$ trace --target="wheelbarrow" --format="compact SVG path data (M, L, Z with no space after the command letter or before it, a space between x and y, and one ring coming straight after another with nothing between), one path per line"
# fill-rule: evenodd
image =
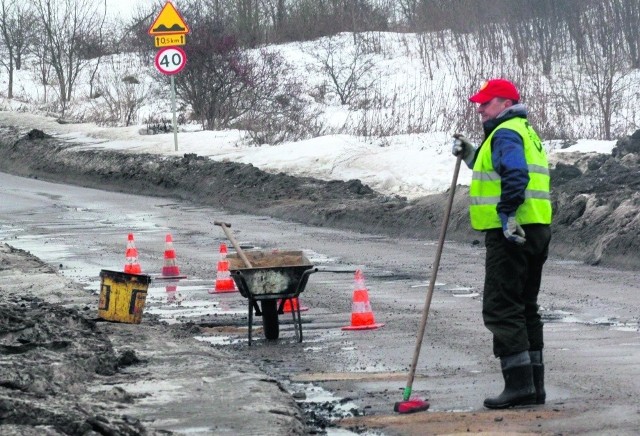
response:
M262 316L264 334L266 339L274 340L279 338L279 314L284 314L283 307L288 300L291 304L294 328L298 342L303 342L302 325L299 304L294 304L294 300L303 292L311 274L318 271L304 255L301 251L240 251L236 254L231 254L227 256L230 272L242 296L248 299L248 344L252 344L252 335L253 315Z

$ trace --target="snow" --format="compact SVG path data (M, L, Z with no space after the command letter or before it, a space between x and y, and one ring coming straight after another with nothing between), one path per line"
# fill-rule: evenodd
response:
M50 129L56 129L58 137L80 144L79 148L94 148L144 153L182 156L186 153L193 153L220 161L232 161L250 164L269 172L281 172L298 176L308 176L326 180L342 180L359 179L373 189L388 195L397 195L413 198L446 190L450 186L455 160L450 153L451 144L448 135L443 133L429 134L401 135L387 139L388 145L383 146L349 135L329 135L298 142L259 146L245 145L243 132L237 130L181 132L177 134L178 148L176 152L173 133L150 135L139 135L140 126L107 128L88 123L84 124L58 125L50 122ZM550 153L582 152L610 153L616 141L581 140L571 147L564 149L555 148ZM459 177L459 184L466 185L470 182L471 171L463 165Z
M576 144L569 147L565 149L559 149L553 150L558 153L576 152L585 153L589 153L593 152L598 153L610 154L612 151L616 141L612 141L594 140L583 139Z
M203 131L196 124L179 125L177 152L173 133L148 135L143 121L150 113L171 120L167 83L158 80L152 65L132 61L124 55L116 60L126 68L147 72L143 80L154 82L145 86L156 87L150 104L140 109L137 125L125 127L104 127L92 123L60 124L47 114L46 105L42 104L43 88L38 83L36 74L27 68L16 72L13 100L0 97L0 124L8 123L28 128L38 128L85 148L100 148L127 152L160 154L175 156L192 153L220 161L232 161L250 164L269 172L281 172L298 176L309 176L325 180L342 180L359 179L373 189L387 195L400 195L411 199L446 190L450 185L455 161L450 152L452 132L438 120L434 126L434 133L395 134L382 138L364 137L343 133L344 129L332 128L328 134L310 139L273 145L254 145L245 132L237 130ZM381 64L374 74L387 74L376 85L384 93L406 99L406 90L417 87L431 97L438 95L450 102L462 100L462 104L471 104L448 91L445 78L439 92L436 85L423 79L424 71L407 53L406 42L407 35L386 34L381 40L388 45L397 44L397 48L386 53L404 53L392 61L382 56L377 60ZM309 67L314 58L308 54L314 49L309 43L283 45L278 48L294 66L295 74L305 74L305 84L312 89L325 81L320 70ZM544 145L550 154L577 152L610 153L616 142L581 139L565 149L560 141L550 141ZM349 111L333 99L317 105L328 124L340 125L350 116ZM86 97L75 102L75 113L89 110L91 102ZM470 170L463 164L458 183L467 185L471 178ZM0 92L6 93L6 75L2 75L0 86ZM75 94L87 93L79 86ZM47 92L53 97L55 88Z

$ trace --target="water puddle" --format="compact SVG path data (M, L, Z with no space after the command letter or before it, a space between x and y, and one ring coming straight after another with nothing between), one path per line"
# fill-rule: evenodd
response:
M248 339L234 338L227 336L221 336L216 335L212 336L195 336L194 338L199 341L208 343L212 345L221 345L219 346L227 345L240 344L238 343L248 342Z
M289 383L286 387L303 411L309 427L320 430L328 435L340 436L345 435L353 435L358 434L338 427L333 423L342 419L351 417L360 416L364 414L351 399L338 397L322 388L311 383Z
M171 324L195 318L202 318L212 316L244 315L247 311L242 301L238 300L239 293L216 293L210 294L213 285L208 281L195 279L172 281L157 280L151 283L155 285L148 288L145 312L159 316L160 320L167 322Z
M454 297L463 298L472 298L479 297L480 295L479 293L471 292L473 293L463 294L453 294Z
M556 310L549 310L541 307L540 311L542 319L545 323L567 323L580 324L588 326L595 326L610 327L611 330L636 332L640 332L640 325L638 321L622 321L615 317L598 317L591 319L574 315L572 312L558 309Z
M421 283L410 285L410 288L418 288L427 287L429 286L429 282L421 282ZM435 285L433 286L438 287L442 287L446 285L446 283L438 282L436 281Z

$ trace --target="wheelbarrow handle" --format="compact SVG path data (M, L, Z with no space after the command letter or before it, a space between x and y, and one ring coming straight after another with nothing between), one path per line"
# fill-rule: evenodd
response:
M214 225L220 226L223 230L225 234L232 244L238 254L248 268L252 268L252 264L246 256L241 248L230 230L231 224L219 221L214 221Z

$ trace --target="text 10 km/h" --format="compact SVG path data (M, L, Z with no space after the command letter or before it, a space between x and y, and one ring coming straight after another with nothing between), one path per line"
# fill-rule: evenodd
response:
M159 47L178 46L186 44L186 40L185 35L181 34L179 35L171 35L155 36L154 39L155 43L155 47Z

